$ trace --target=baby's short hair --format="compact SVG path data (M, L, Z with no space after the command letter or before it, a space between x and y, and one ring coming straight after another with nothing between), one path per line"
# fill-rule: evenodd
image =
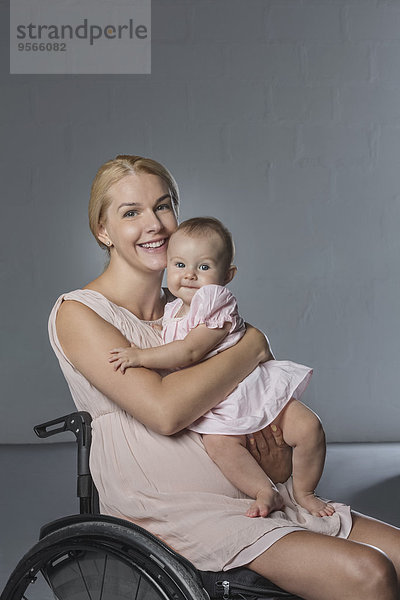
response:
M182 222L178 227L177 231L183 231L189 235L204 234L211 232L216 232L222 240L224 245L224 254L223 258L225 267L227 271L234 261L235 249L231 232L225 227L221 221L213 217L195 217Z

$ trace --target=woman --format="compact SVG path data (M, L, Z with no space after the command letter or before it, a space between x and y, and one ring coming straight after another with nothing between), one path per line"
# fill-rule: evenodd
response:
M207 455L199 435L183 429L224 398L258 363L271 357L261 334L251 328L237 345L203 363L166 376L144 369L130 369L123 375L108 363L109 350L131 343L145 348L160 343L158 327L168 295L161 287L168 239L177 226L178 189L169 171L154 161L138 157L122 156L102 165L93 182L89 211L91 229L96 239L109 253L109 264L101 275L82 289L62 295L57 301L50 317L50 337L78 409L89 411L94 419L91 470L100 497L102 513L130 519L158 535L202 570L220 570L246 565L280 586L307 599L394 600L399 597L398 577L400 572L400 533L396 528L350 512L348 507L336 504L336 515L320 519L307 514L292 503L290 483L279 484L279 490L286 500L285 512L274 512L266 519L248 519L245 513L251 501L229 483ZM270 476L278 481L278 476L265 467ZM260 456L268 464L268 451ZM272 441L271 432L266 432L267 440Z

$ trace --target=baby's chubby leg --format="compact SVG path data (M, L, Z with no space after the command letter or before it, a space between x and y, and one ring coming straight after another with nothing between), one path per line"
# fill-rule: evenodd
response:
M250 517L265 517L270 513L283 507L283 501L277 489L246 448L246 436L208 434L203 436L203 442L208 454L226 476L236 487L255 500L246 514Z
M297 502L315 516L331 516L335 511L333 506L323 501L315 495L315 490L322 474L325 460L326 449L325 436L320 420L316 414L299 401L292 399L286 406L274 422L282 429L285 442L293 448L293 489L295 498Z

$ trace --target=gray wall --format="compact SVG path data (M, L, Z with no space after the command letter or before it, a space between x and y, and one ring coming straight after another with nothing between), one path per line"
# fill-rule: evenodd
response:
M212 0L153 0L152 76L9 76L8 71L8 5L0 0L1 98L0 124L2 129L1 342L2 397L0 426L2 443L33 441L32 425L72 410L72 402L47 341L46 322L51 306L59 293L83 285L101 270L104 258L88 232L86 211L90 182L99 164L119 153L144 154L164 162L177 178L182 191L183 217L210 214L222 218L235 234L239 272L233 286L245 318L269 333L276 356L314 365L315 377L304 399L322 416L330 441L399 441L400 413L398 393L400 283L399 279L400 107L400 1L343 0Z

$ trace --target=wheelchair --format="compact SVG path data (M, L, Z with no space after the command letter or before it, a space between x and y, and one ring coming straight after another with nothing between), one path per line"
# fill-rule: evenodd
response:
M80 513L55 520L43 526L40 531L39 540L22 558L11 575L1 595L0 600L198 600L237 600L302 600L279 588L264 578L243 567L223 572L199 571L186 559L178 554L161 540L144 529L126 520L100 514L98 495L89 471L89 458L91 439L91 416L85 412L76 412L36 426L33 431L42 439L68 430L74 434L77 442L77 494L80 505Z

